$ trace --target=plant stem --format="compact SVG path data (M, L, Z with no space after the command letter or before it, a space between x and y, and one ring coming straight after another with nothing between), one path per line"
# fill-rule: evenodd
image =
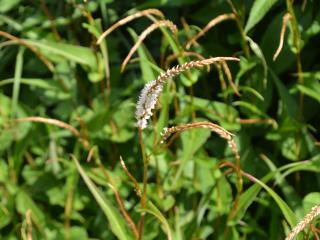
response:
M291 16L290 20L293 38L293 42L296 48L296 62L297 66L298 84L299 84L303 85L304 83L303 73L301 59L301 38L299 30L297 21L291 0L286 0L287 8L288 11ZM299 106L298 119L299 121L303 121L303 112L304 104L303 106L304 99L304 95L301 91L299 97ZM297 132L295 139L296 143L296 155L298 159L300 158L301 144L301 132Z
M301 57L301 38L296 17L294 11L292 4L290 0L287 0L287 9L291 16L291 24L293 36L293 42L296 48L296 61L297 67L298 83L300 84L304 84L303 72L302 68ZM300 92L300 106L299 119L302 120L303 114L303 102L304 94Z
M143 141L143 136L142 129L139 128L139 143L141 148L141 152L143 160L143 191L141 199L141 205L142 209L145 209L146 207L147 193L147 178L148 162L145 151L145 147ZM142 212L141 215L139 227L139 240L141 240L143 236L144 226L144 218L145 212Z
M24 45L23 47L22 45L19 49L16 59L15 71L14 76L13 90L12 97L11 116L12 119L16 117L17 112L18 98L19 98L20 86L21 79L23 68L23 57L25 49Z
M250 57L250 53L246 38L246 34L243 27L243 13L245 12L244 5L243 6L242 10L238 11L236 9L232 1L233 0L228 0L228 3L236 17L235 20L241 36L241 42L242 48L246 57Z

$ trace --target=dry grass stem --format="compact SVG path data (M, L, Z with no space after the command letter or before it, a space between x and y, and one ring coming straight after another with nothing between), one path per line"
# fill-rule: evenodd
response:
M108 186L111 188L115 195L116 200L118 204L120 211L121 212L123 216L133 233L136 239L140 238L139 237L139 235L137 227L126 210L123 204L123 202L117 190L112 184L108 183Z
M47 67L52 73L54 71L54 67L52 63L46 58L44 57L38 49L28 43L24 40L14 36L6 32L2 31L0 31L0 35L15 42L19 43L19 44L24 46L32 51Z
M320 229L315 227L313 224L310 224L310 229L313 233L315 238L315 240L320 240Z
M174 53L168 56L165 63L165 67L168 68L170 67L171 62L177 59L182 56L192 56L198 58L199 60L203 60L206 58L204 57L200 54L196 52L188 51L183 51L179 53ZM207 71L210 71L210 65L207 66Z
M254 118L256 119L240 119L238 120L240 124L254 124L261 123L274 124L274 120L270 118L263 119L259 118Z
M143 196L142 195L142 192L139 186L139 184L135 178L133 176L128 170L121 156L120 157L120 162L123 169L128 177L130 178L134 185L135 189L136 192L139 197Z
M46 118L35 116L31 116L33 117L18 118L13 120L16 122L37 122L44 123L57 126L61 128L63 128L69 130L73 135L77 137L84 146L86 148L90 147L89 146L89 144L87 140L83 139L79 131L72 126L66 123L56 119Z
M2 49L4 47L10 46L15 44L18 42L15 40L10 40L2 42L0 44L0 49Z
M240 158L238 148L234 140L234 135L229 132L220 126L216 124L209 122L196 122L192 123L184 124L167 128L164 129L162 135L162 143L166 141L172 134L179 133L190 129L201 128L205 128L210 130L214 132L227 141L236 159L239 160Z
M33 239L32 234L32 219L31 215L32 213L30 209L28 209L25 214L26 216L27 232L27 240L31 240Z
M59 120L55 119L46 118L33 116L33 117L18 118L14 120L17 122L38 122L45 123L58 126L58 127L66 129L73 133L76 137L80 137L80 135L79 131L70 125L66 123Z
M131 48L128 54L125 59L121 65L121 72L122 72L132 56L141 44L146 37L152 32L158 28L161 27L165 26L168 27L175 35L178 31L177 28L175 24L168 20L161 20L152 24L142 32L134 46Z
M234 57L213 57L215 58L210 58L202 60L192 61L171 68L164 72L159 75L157 79L147 83L141 92L137 105L136 109L136 113L135 113L137 121L137 126L141 129L146 128L148 119L152 116L152 110L154 109L157 102L160 94L162 91L164 83L170 78L174 77L178 75L187 70L194 68L199 68L213 64L223 61L239 61L239 59Z
M227 79L230 85L234 92L237 96L241 96L241 95L238 90L236 85L235 85L233 81L231 72L226 62L224 61L221 62L221 63L224 71L227 77Z
M120 20L114 24L104 32L101 35L98 39L96 44L100 44L103 39L107 36L113 31L117 28L128 23L135 19L145 16L154 15L159 17L163 20L164 16L162 12L157 9L145 9L147 10L140 11L135 13Z
M196 41L197 40L202 36L209 30L216 25L224 21L228 20L232 20L236 18L236 16L234 13L230 13L228 14L223 14L218 16L210 21L200 32L187 43L186 48L189 49Z
M92 147L89 151L86 161L89 162L91 161L92 157L93 157L96 150L97 149L95 145L94 147Z
M320 214L320 205L315 205L311 210L292 230L289 235L284 239L286 240L291 240L300 232L314 219Z
M276 59L279 55L283 47L284 38L287 24L288 22L291 18L291 17L290 13L286 13L283 17L282 25L280 34L280 38L279 45L273 57L273 61L277 60Z

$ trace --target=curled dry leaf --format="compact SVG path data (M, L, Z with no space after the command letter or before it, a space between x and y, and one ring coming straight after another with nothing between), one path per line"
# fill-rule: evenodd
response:
M210 21L201 31L186 44L186 48L188 49L202 36L209 30L216 25L222 22L227 20L231 20L236 18L236 16L234 13L230 13L228 14L223 14L218 16Z
M175 24L168 20L162 20L152 24L142 32L134 46L131 48L128 54L125 59L121 65L121 72L122 72L132 56L141 44L146 37L152 32L158 28L161 27L165 26L169 28L174 34L176 34L178 30Z
M113 31L117 28L128 23L135 19L145 16L147 16L152 15L157 16L162 19L164 18L164 16L162 12L160 10L156 9L145 9L147 10L139 11L137 12L122 19L121 19L114 24L101 34L97 41L97 44L100 44L103 39L107 36Z
M18 122L37 122L44 123L57 126L68 130L76 137L77 137L84 146L86 148L90 147L89 146L89 144L87 140L82 138L82 137L79 131L69 124L66 123L56 119L46 118L35 116L31 116L33 117L18 118L13 121Z
M282 25L280 35L279 45L273 57L273 61L275 61L279 55L283 47L284 37L286 29L287 24L288 22L291 18L291 17L290 13L286 13L283 17Z

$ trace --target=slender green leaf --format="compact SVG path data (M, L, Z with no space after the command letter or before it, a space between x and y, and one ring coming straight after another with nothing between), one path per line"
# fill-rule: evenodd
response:
M155 73L153 69L150 65L151 64L155 64L155 62L151 55L143 43L142 43L137 50L137 52L139 56L140 65L142 73L142 77L145 83L149 82L155 79L156 79L157 75ZM133 30L129 28L128 30L134 41L137 41L138 37L134 30ZM150 62L150 64L146 64L144 63L146 62Z
M31 212L31 217L35 224L39 230L43 235L44 238L46 238L46 234L44 230L45 227L47 223L45 214L43 210L39 208L39 207L34 201L24 190L20 189L19 190L16 196L16 208L19 213L24 216L29 209Z
M281 197L273 190L269 187L262 181L256 178L254 178L254 181L267 191L273 199L274 199L278 206L281 210L284 216L292 228L293 227L294 227L297 221L295 215L288 205L287 205L285 201L283 201ZM252 178L251 176L250 178Z
M268 116L255 105L252 104L248 102L240 101L235 101L233 105L236 106L240 106L249 110L254 114L256 114L258 116L267 118Z
M282 102L290 117L295 118L297 117L298 109L297 103L294 98L290 95L288 90L287 89L283 84L275 73L270 69L269 70L270 74L274 81L278 92L282 101Z
M253 51L255 54L260 60L262 64L264 73L264 80L263 78L264 87L268 86L267 85L268 69L267 63L265 59L264 55L261 49L258 44L251 39L252 38L246 37L247 41L249 41L250 46Z
M260 191L262 187L262 185L257 183L255 183L241 195L235 218L235 222L239 221L243 216L248 208L253 202ZM299 171L303 169L310 169L310 166L314 165L313 164L313 163L309 161L304 162L290 163L279 168L274 171L269 173L260 180L260 182L266 183L270 181L277 173L287 170L287 169L295 171ZM282 177L285 177L285 174L283 174Z
M257 23L261 21L264 16L265 16L275 3L277 3L277 0L255 0L253 5L251 9L249 14L249 18L246 24L245 28L245 32L247 32L254 27Z
M13 89L12 98L12 106L11 117L14 118L16 114L17 109L16 111L19 96L21 79L23 68L23 57L25 49L23 46L19 48L19 51L16 60L15 70L14 79Z
M0 3L0 12L3 13L7 12L14 8L15 6L19 4L21 0L1 0Z
M109 200L107 200L101 192L95 185L87 175L76 158L73 155L72 157L81 176L86 184L99 205L109 221L110 227L114 234L121 240L132 239L132 238L128 233L125 227L125 223L124 219L120 216L116 209L114 208Z
M172 240L172 232L169 224L165 217L164 217L160 211L152 202L148 202L147 207L146 209L140 209L137 211L146 212L152 214L154 216L162 223L167 235L167 239L170 240Z
M46 54L56 54L61 56L71 61L73 61L80 64L86 65L94 69L96 67L97 63L96 58L92 50L86 47L63 43L53 42L47 41L25 40L27 43L38 48Z
M320 84L317 84L312 87L301 85L297 85L298 90L305 94L306 95L310 97L315 99L316 100L320 103Z
M46 89L54 90L58 90L57 86L48 80L37 78L21 78L20 81L21 84L29 85L29 86L41 88ZM5 79L0 81L0 87L5 85L14 83L16 79L12 78L8 78L10 79Z
M247 86L243 86L239 87L239 90L241 90L245 92L249 92L251 93L259 99L259 100L264 101L264 98L259 92L252 88Z

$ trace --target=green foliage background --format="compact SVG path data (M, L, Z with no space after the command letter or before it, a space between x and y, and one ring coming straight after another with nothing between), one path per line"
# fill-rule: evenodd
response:
M292 1L163 0L118 1L112 0L38 0L0 0L0 7L0 193L0 239L134 239L134 235L125 220L115 196L119 196L134 223L138 225L142 212L146 212L143 239L227 239L283 239L294 225L315 205L320 203L320 152L319 147L320 81L320 2L316 0ZM186 51L193 51L207 58L218 56L235 56L240 58L240 63L228 63L235 83L241 95L235 94L221 68L211 67L210 71L194 69L167 82L149 128L143 131L143 146L148 158L148 170L147 205L142 209L134 184L121 166L119 159L121 155L129 171L137 179L141 189L144 167L134 115L136 102L144 84L156 78L168 65L168 57L173 54L177 56L168 66L181 64L197 58L182 55ZM236 162L226 142L205 129L196 129L179 134L169 147L159 147L160 133L163 127L204 120L216 123L233 133L240 151L243 176L243 189L236 207L237 182L236 175L230 168L219 164ZM151 33L138 50L124 72L120 72L121 63L136 41L138 35L152 23L149 18L143 17L115 30L99 45L95 44L99 35L119 19L148 8L156 8L178 26L179 32L176 38L164 27ZM189 50L185 48L187 41L198 33L213 18L233 11L237 13L237 19L222 22L210 30ZM80 135L76 137L67 129L50 124L28 121L18 122L14 119L31 116L55 119L73 126ZM287 24L282 52L274 62L272 58L279 44L282 19L287 12L292 17ZM312 238L312 231L307 229L299 238ZM319 227L319 221L313 224Z

